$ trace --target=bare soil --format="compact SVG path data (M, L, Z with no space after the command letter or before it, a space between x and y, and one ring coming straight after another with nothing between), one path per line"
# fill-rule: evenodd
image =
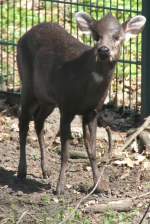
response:
M88 193L93 184L92 179L92 175L88 159L70 159L69 162L64 196L58 197L55 194L55 190L60 167L60 156L57 149L60 148L60 144L59 137L55 138L57 132L59 128L59 115L58 110L55 110L45 123L45 137L46 149L50 174L50 179L43 179L40 166L40 154L37 139L35 134L33 121L31 123L27 143L27 154L28 172L27 179L21 183L16 176L19 158L18 123L18 119L16 115L16 109L3 104L0 115L0 224L9 223L51 223L57 224L65 217L66 213L72 211L78 201ZM110 210L105 213L93 214L86 214L82 212L87 205L115 200L135 197L150 192L150 170L142 167L150 160L143 152L143 160L139 161L139 153L132 151L130 147L124 152L119 151L125 140L127 131L138 123L134 116L122 114L106 109L106 119L110 122L112 129L114 154L114 158L106 169L104 175L109 181L109 193L105 195L98 194L94 194L87 199L80 207L79 215L73 220L67 223L92 223L96 224L107 223L138 223L150 201L150 195L135 199L133 208L130 212L125 214L124 221L119 221L120 214L116 213L111 220ZM98 128L97 147L98 162L100 171L105 163L105 151L107 151L108 145L106 131L102 128ZM79 118L74 121L72 127L73 133L73 137L70 148L76 150L85 151L83 144L81 127ZM148 213L143 223L150 223L150 213ZM126 163L120 162L115 161L127 161ZM81 220L76 222L75 219Z

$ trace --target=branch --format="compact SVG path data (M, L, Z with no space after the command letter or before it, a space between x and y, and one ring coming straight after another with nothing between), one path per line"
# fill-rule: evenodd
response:
M126 198L128 199L123 199L114 201L110 201L106 203L97 204L94 206L90 206L86 208L85 212L89 213L93 212L91 213L101 213L107 211L109 209L120 212L127 212L131 210L133 206L133 204L132 199L130 199Z
M122 151L127 148L136 137L146 128L148 128L146 127L150 125L150 116L148 116L145 120L143 124L138 128L137 127L137 131L132 134L127 140L123 147L122 146Z
M139 224L143 224L142 223L148 212L150 208L150 202L142 218L139 223Z
M100 213L105 212L109 208L116 211L121 212L126 212L131 210L133 206L133 201L140 198L150 195L150 192L147 192L147 193L139 195L135 197L123 199L113 201L105 202L107 203L96 204L94 207L93 205L86 208L85 212L90 213L88 212L96 213Z
M17 222L16 223L16 224L20 224L25 215L29 212L28 211L24 211Z

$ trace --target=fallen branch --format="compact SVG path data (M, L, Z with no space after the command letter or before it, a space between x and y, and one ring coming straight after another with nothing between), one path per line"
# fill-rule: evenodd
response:
M137 127L137 131L135 132L129 137L128 138L126 142L122 148L122 151L127 148L136 137L146 128L150 125L150 116L148 116L145 120L143 124L138 128Z
M70 150L69 153L71 159L87 159L88 157L86 152L83 152L74 150ZM61 152L61 150L58 146L57 151L57 153L60 154Z
M97 182L94 187L90 192L90 193L85 196L86 197L81 198L77 205L76 206L71 214L67 216L64 220L57 224L64 224L73 217L76 212L80 206L83 201L84 201L89 197L91 196L89 195L92 195L96 189L103 175L105 168L106 170L107 165L105 166L103 166L103 168L97 181Z
M133 202L132 199L123 199L125 200L121 199L123 200L111 201L107 203L98 204L94 206L87 207L85 211L87 213L101 213L107 211L109 209L120 212L127 212L131 210L133 206Z
M138 199L139 198L145 197L149 195L150 195L150 192L147 192L147 193L139 195L139 196L134 197L120 200L107 202L108 203L97 204L93 206L93 205L86 208L85 212L88 213L101 213L107 211L109 209L120 212L127 212L131 210L133 206L134 202L134 200Z

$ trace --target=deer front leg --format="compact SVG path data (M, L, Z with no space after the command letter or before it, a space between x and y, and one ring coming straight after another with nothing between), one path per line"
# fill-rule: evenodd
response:
M97 121L97 115L95 111L93 111L83 116L83 133L85 145L87 151L91 166L93 175L94 186L96 185L99 180L98 186L97 184L96 192L104 193L108 193L110 190L109 185L109 181L107 177L103 176L100 177L100 172L99 172L96 159L96 139ZM100 178L100 181L99 179Z
M97 121L97 116L95 111L93 111L83 116L83 121L82 119L83 125L83 133L84 141L87 152L90 162L92 170L93 175L94 185L96 184L99 177L99 173L96 160L96 139ZM98 191L98 186L97 189Z
M59 177L56 190L56 193L59 195L63 193L64 193L65 175L65 171L66 173L67 166L69 155L68 149L69 145L70 136L71 132L70 128L70 124L73 118L68 118L68 116L61 116L60 123L60 128L61 146L61 165Z

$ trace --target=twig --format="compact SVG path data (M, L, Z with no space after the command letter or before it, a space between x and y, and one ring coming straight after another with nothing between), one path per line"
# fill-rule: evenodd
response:
M147 208L142 218L139 223L139 224L143 224L142 223L148 212L150 208L150 203L149 203Z
M138 196L133 197L132 200L133 200L144 197L150 195L150 192L146 192L148 193L142 194ZM150 202L142 218L138 224L142 224L143 221L146 215L147 214L150 207Z
M105 126L107 127L105 128L108 136L108 141L109 145L108 149L108 153L111 153L112 151L112 137L111 130L109 126Z
M5 219L1 220L1 224L5 224L9 222L7 221L11 221L10 218L3 218Z
M133 200L144 197L150 195L150 192L148 192L143 194L142 194L138 196L132 197L132 201Z
M144 130L150 123L150 116L148 116L145 120L143 124L138 128L137 127L137 131L132 134L127 140L123 147L122 148L122 152L126 147L127 149L127 145L128 147L130 143Z
M71 219L74 214L75 214L82 202L86 200L91 194L92 196L92 194L96 189L101 179L105 169L106 169L107 165L105 166L104 166L98 179L97 182L94 187L89 193L90 194L88 194L82 198L80 200L76 206L71 214L67 216L64 220L57 224L64 224L69 220Z
M16 224L20 224L24 216L26 215L28 211L24 211L17 222L16 223Z

